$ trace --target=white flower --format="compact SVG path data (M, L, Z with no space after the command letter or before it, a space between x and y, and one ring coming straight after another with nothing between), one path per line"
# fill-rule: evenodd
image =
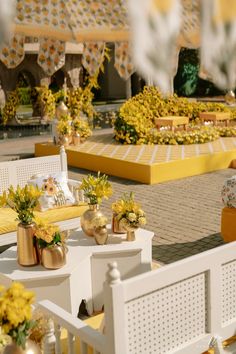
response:
M142 216L142 217L139 218L138 221L140 225L145 225L146 223L146 218Z
M132 222L136 221L136 214L134 213L129 213L128 215L128 219L131 223Z
M139 216L144 216L145 214L143 210L141 209L139 209L138 212Z

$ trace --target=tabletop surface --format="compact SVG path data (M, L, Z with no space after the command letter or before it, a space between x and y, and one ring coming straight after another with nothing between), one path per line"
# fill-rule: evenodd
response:
M53 270L49 270L40 265L29 267L20 266L17 261L17 246L14 246L8 249L0 255L0 277L6 277L16 281L25 280L44 279L54 277L64 277L71 274L74 269L80 266L82 262L93 254L122 251L136 249L143 249L145 243L151 243L154 233L143 229L139 229L135 232L136 240L131 242L125 241L126 237L126 234L112 234L110 228L108 231L109 235L108 240L106 245L96 245L94 238L86 236L81 229L72 232L67 240L66 244L68 248L67 259L66 265L59 269Z

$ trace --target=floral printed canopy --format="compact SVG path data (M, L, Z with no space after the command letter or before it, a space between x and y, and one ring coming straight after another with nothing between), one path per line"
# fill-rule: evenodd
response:
M127 79L134 71L133 62L146 79L150 78L164 91L170 91L171 83L178 64L178 54L180 47L196 48L201 47L201 58L202 72L207 73L220 88L232 88L236 86L236 0L229 0L115 0L16 0L16 10L14 24L14 33L8 41L2 45L0 52L0 59L9 69L16 66L24 59L24 46L25 36L38 37L40 46L38 57L38 63L49 76L65 64L65 41L84 42L84 50L82 63L91 75L95 73L102 61L106 42L115 42L115 67L122 78ZM132 46L133 57L131 58L130 42ZM129 42L131 36L133 40ZM128 17L128 8L130 13Z

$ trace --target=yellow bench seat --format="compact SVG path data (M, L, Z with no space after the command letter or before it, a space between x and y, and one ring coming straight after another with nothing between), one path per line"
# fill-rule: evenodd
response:
M42 212L38 211L35 212L35 216L40 218L50 223L62 221L79 217L83 214L84 211L88 209L87 203L82 205L58 208ZM16 231L18 222L17 220L17 214L12 209L8 208L0 208L0 234L3 234Z

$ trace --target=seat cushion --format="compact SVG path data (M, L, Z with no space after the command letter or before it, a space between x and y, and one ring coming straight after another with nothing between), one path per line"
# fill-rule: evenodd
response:
M88 209L87 203L83 205L65 207L44 211L45 212L36 211L35 216L40 218L50 223L62 221L79 217L83 214L84 211ZM17 215L12 209L8 208L0 208L0 234L16 231L18 222L16 219Z
M226 207L222 209L221 222L221 233L223 238L225 242L229 242L234 241L236 240L236 208L230 208Z

